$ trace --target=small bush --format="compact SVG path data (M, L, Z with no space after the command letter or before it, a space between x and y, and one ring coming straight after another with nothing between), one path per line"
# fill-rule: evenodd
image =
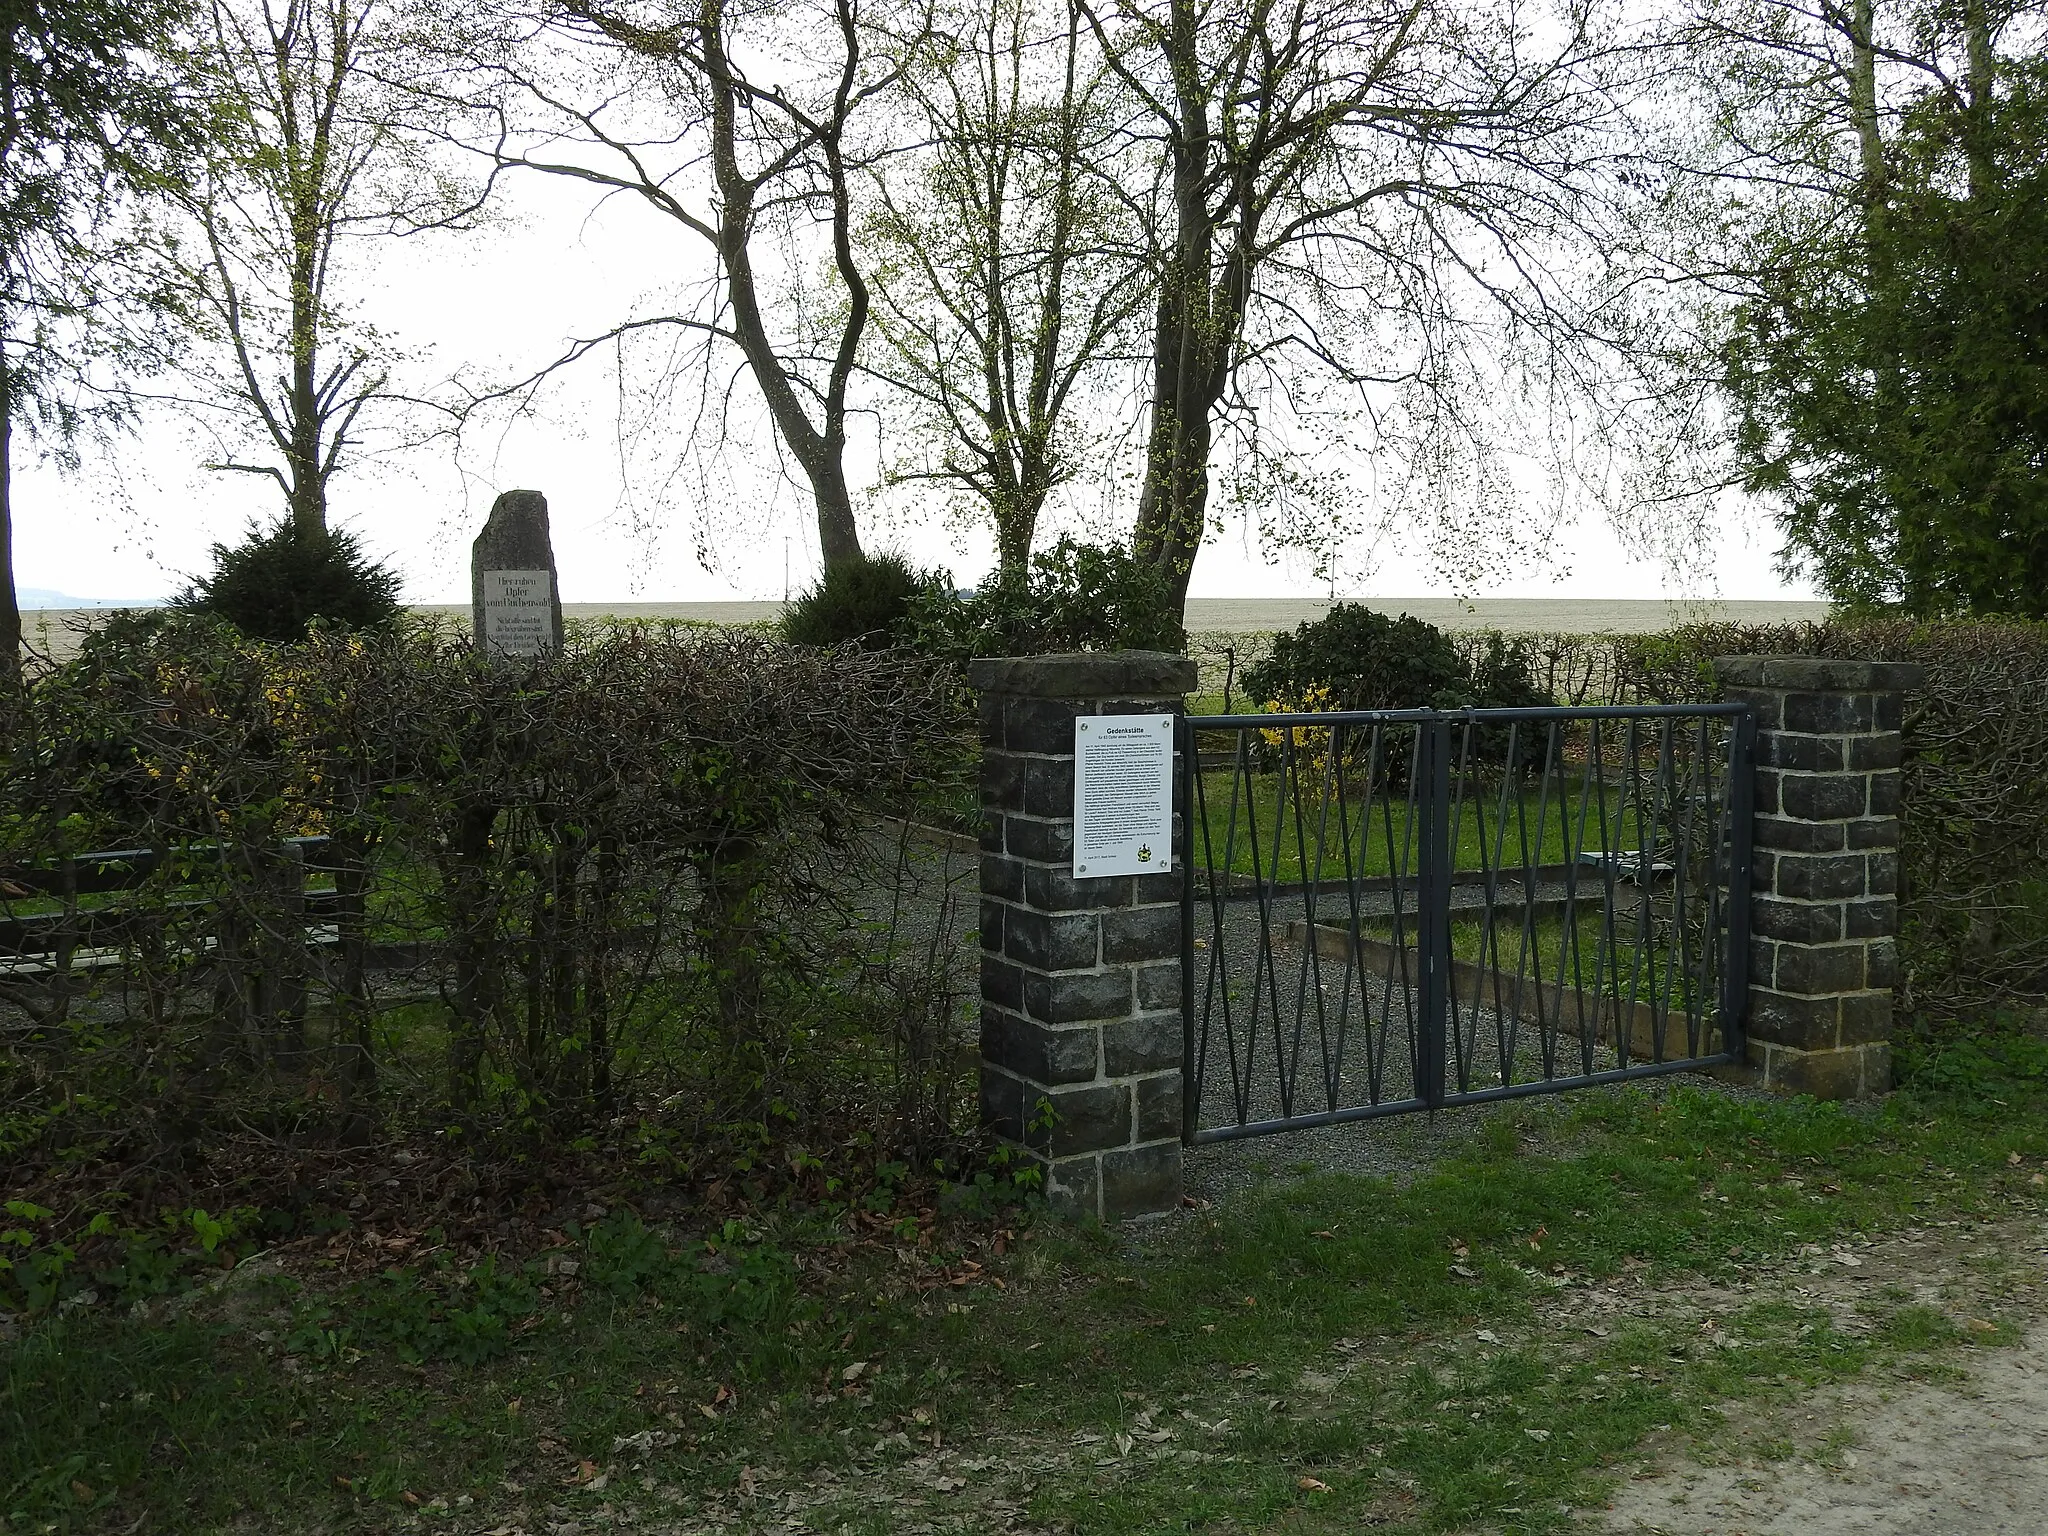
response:
M1243 685L1251 702L1298 708L1314 698L1340 709L1527 707L1549 703L1532 679L1528 657L1522 645L1496 633L1487 637L1484 647L1468 653L1441 629L1411 616L1390 617L1360 604L1337 604L1321 619L1301 624L1292 634L1276 637L1269 655L1246 670Z
M828 566L819 582L791 603L783 619L784 634L793 644L826 646L850 642L873 651L896 644L914 601L937 583L938 577L917 570L900 554L886 553L877 556L837 561Z
M267 532L253 525L239 545L212 545L213 571L199 579L175 602L177 607L221 617L248 638L286 643L302 639L315 619L330 627L359 630L388 627L400 614L398 573L371 559L353 534L333 530L318 538L304 538L287 519Z
M907 632L918 649L952 658L1129 649L1182 652L1187 638L1165 572L1121 547L1086 544L1064 537L1032 558L1030 573L1022 579L995 574L964 600L936 586L927 590L914 605Z

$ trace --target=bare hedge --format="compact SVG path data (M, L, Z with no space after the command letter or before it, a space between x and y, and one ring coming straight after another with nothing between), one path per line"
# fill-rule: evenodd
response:
M915 1146L947 1133L962 1099L954 1042L966 1000L955 962L961 900L889 826L968 767L960 757L962 698L952 673L901 657L795 647L755 631L610 629L533 663L493 662L432 627L263 647L187 622L116 625L0 705L0 919L59 938L40 959L0 973L0 1124L18 1159L95 1143L115 1162L183 1159L226 1121L284 1139L366 1135L395 1116L473 1136L575 1134L635 1116L645 1155L683 1165L782 1138L798 1123L860 1126L880 1144ZM80 891L79 855L106 849L155 849L115 892Z

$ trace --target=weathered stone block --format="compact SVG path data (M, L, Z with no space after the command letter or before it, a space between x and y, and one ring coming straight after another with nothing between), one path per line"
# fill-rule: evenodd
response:
M999 955L984 950L980 962L980 994L984 1003L991 1003L1014 1011L1023 1008L1023 986L1025 972L1019 967L1002 959Z
M1004 822L1005 847L1011 855L1025 860L1071 865L1074 834L1071 819L1059 820L1009 815Z
M1135 1085L1136 1099L1136 1139L1140 1142L1180 1137L1182 1128L1183 1100L1183 1078L1179 1069L1140 1079Z
M1839 821L1864 815L1869 798L1866 779L1863 775L1784 773L1779 776L1778 810L1783 815L1810 821Z
M1787 732L1820 735L1844 735L1868 732L1875 729L1875 698L1869 693L1787 693L1784 704L1784 728Z
M1843 908L1840 904L1793 901L1770 895L1758 895L1752 899L1751 912L1752 932L1759 937L1805 944L1837 942L1843 938Z
M1133 996L1131 971L1119 967L1097 971L1081 971L1052 974L1027 972L1023 986L1025 1011L1035 1019L1054 1024L1126 1018L1131 1012Z
M1867 884L1872 854L1813 855L1781 853L1775 858L1775 890L1778 895L1809 900L1847 899L1871 893Z
M1795 996L1775 991L1754 982L1751 987L1747 1033L1752 1038L1809 1046L1833 1043L1839 1029L1841 1016L1840 999L1834 996L1820 997Z
M1058 912L1127 906L1131 904L1131 877L1075 878L1071 873L1071 865L1046 865L1032 864L1024 875L1025 901L1041 911Z
M1754 848L1797 853L1828 853L1848 847L1845 824L1838 822L1814 822L1787 818L1760 811L1753 822L1753 844Z
M1778 992L1816 996L1858 990L1870 984L1866 978L1870 942L1853 942L1833 945L1785 944L1776 945L1776 965L1767 983Z
M1903 761L1903 736L1895 730L1886 730L1881 733L1847 738L1847 761L1843 766L1852 771L1878 771L1900 768Z
M1891 1078L1889 1046L1881 1041L1863 1045L1808 1051L1771 1042L1757 1042L1750 1053L1751 1064L1758 1069L1764 1086L1784 1091L1807 1094L1820 1099L1845 1100L1877 1096L1889 1090Z
M1013 960L1040 970L1094 969L1099 959L1101 917L1093 913L1053 915L1013 906L1004 915L1003 952Z
M1013 858L999 853L984 853L979 860L980 874L980 892L987 897L996 897L1011 902L1021 901L1025 894L1026 884L1024 872L1025 866Z
M979 1106L981 1121L999 1137L1014 1142L1022 1141L1025 1121L1023 1102L1024 1085L1014 1076L984 1061L980 1071Z
M1849 994L1840 999L1840 1016L1835 1038L1841 1046L1887 1042L1894 1022L1894 998L1891 990L1885 989Z
M1070 1158L1049 1160L1042 1164L1044 1176L1042 1190L1049 1207L1059 1214L1076 1219L1099 1219L1101 1214L1100 1175L1100 1159L1093 1154Z
M1074 1086L1047 1086L1041 1097L1050 1103L1053 1123L1050 1128L1028 1131L1031 1144L1055 1158L1126 1145L1131 1141L1133 1098L1128 1085L1120 1083L1093 1083ZM1027 1128L1035 1116L1036 1101L1024 1104Z
M1094 1026L1051 1028L984 1000L981 1013L980 1049L983 1060L1003 1067L1031 1086L1094 1081L1100 1070L1098 1031Z
M1183 1059L1184 1031L1179 1013L1171 1013L1120 1019L1102 1024L1103 1063L1106 1077L1122 1077L1179 1067Z
M1890 937L1898 932L1898 907L1895 899L1890 897L1874 897L1845 903L1843 907L1843 938L1860 938Z
M984 695L985 700L992 699L1001 703L1005 748L1015 752L1056 755L1072 753L1075 719L1080 710L1076 701L1023 696Z
M1021 808L1026 814L1048 818L1072 817L1075 788L1075 766L1072 756L1061 758L1036 758L1022 759L1027 765L1024 780Z
M984 752L979 770L979 801L983 810L1019 811L1024 808L1026 779L1033 759L1019 757L1006 752L990 750Z
M1136 1005L1140 1011L1179 1009L1183 1000L1181 964L1177 961L1143 966L1135 970L1136 986Z
M1762 733L1756 743L1755 757L1759 767L1812 772L1835 772L1847 766L1847 742L1864 738L1796 736L1776 731Z
M1116 964L1161 961L1176 958L1180 952L1181 915L1178 905L1133 908L1104 914L1102 918L1102 956L1104 964Z
M1182 1197L1181 1148L1175 1142L1158 1142L1151 1145L1105 1154L1101 1160L1101 1193L1103 1218L1111 1221L1170 1211L1179 1205Z
M1199 678L1196 663L1184 657L1160 652L1125 651L1052 654L1003 658L979 658L969 662L969 684L979 691L1081 701L1118 699L1177 700L1195 689Z

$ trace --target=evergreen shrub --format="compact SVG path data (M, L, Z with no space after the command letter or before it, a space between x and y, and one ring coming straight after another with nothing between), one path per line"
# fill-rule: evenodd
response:
M1303 623L1293 633L1277 636L1268 655L1245 670L1243 686L1251 703L1297 710L1310 704L1341 709L1528 707L1551 703L1534 681L1526 648L1518 641L1495 633L1480 647L1462 648L1444 631L1411 615L1388 616L1360 604L1337 604L1321 619Z
M334 529L316 537L304 537L287 518L266 532L253 523L240 544L211 546L212 569L178 598L173 606L222 618L247 638L276 642L300 641L316 621L334 629L366 630L388 628L400 614L398 573L369 557L354 534Z
M825 646L852 643L868 650L881 650L897 643L915 599L941 580L934 574L917 571L901 554L885 553L829 563L819 581L790 604L783 620L784 635L795 644Z

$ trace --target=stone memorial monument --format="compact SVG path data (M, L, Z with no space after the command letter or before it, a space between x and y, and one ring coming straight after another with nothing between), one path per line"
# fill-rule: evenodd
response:
M499 495L472 549L472 606L475 643L496 655L512 657L535 656L561 647L563 623L545 496L536 490L512 490Z

